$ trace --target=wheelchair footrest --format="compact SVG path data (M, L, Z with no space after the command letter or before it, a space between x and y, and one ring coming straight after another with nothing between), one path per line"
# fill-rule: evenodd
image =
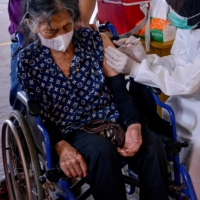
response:
M129 176L123 175L123 179L125 183L126 184L133 185L137 187L140 187L140 183L138 179L136 178L131 177Z

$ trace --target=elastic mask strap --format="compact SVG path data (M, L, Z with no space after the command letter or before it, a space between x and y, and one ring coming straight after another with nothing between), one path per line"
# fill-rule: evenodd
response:
M197 14L193 16L188 18L189 19L193 18L200 15L200 13ZM199 23L199 22L198 21L198 23Z
M27 0L26 11L27 14L29 11L29 0Z
M26 12L23 17L21 21L22 23L24 20L24 19L28 18L26 19L30 18L31 15L32 17L34 16L30 14L29 9L29 0L27 0L26 3Z
M194 28L195 30L196 26L197 28L200 23L200 20L199 22L195 24L195 28Z

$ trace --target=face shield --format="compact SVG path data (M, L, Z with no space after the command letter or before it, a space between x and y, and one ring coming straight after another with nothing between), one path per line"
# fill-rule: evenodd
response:
M185 27L181 29L193 29L200 28L200 0L166 0L166 1L171 8L172 17L171 21L174 21L174 25L179 28L183 27ZM173 22L172 23L173 25Z

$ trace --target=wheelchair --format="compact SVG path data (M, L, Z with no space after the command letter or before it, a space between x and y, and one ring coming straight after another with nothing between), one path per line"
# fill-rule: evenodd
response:
M35 101L31 99L23 92L18 92L18 100L22 105L20 109L11 112L7 120L3 123L2 132L2 149L3 163L10 200L24 199L29 200L42 199L51 199L50 193L55 191L57 184L60 191L56 193L59 199L70 200L81 200L85 199L91 195L90 188L77 197L75 197L76 191L85 184L84 179L80 180L71 186L71 180L64 175L57 164L53 164L53 156L48 133L42 124L39 114L39 110ZM171 121L173 133L173 139L163 136L163 140L168 154L168 167L170 176L169 195L174 199L181 200L183 195L192 200L197 200L195 192L189 175L184 165L180 164L178 152L180 152L181 148L187 146L187 144L178 142L176 136L175 118L172 110L168 105L164 104L160 101L158 95L162 92L157 89L153 88L152 91L153 96L157 104L168 110ZM128 169L128 175L123 175L124 183L130 185L127 189L127 193L130 194L134 193L135 187L140 187L140 182L134 173Z
M18 105L10 114L7 120L4 121L2 128L2 153L4 169L9 196L11 200L48 200L52 199L51 194L56 192L57 199L70 200L83 200L88 198L91 194L90 187L83 192L80 192L80 188L86 183L84 179L79 180L73 184L72 184L70 179L63 173L59 167L58 163L50 144L50 139L47 131L43 125L39 115L40 111L36 101L32 99L24 92L18 92ZM185 166L179 162L179 151L188 144L177 142L175 118L173 111L168 105L162 103L159 99L160 90L155 88L150 88L145 86L151 93L156 103L156 104L168 110L170 116L172 133L172 137L168 137L165 135L161 136L163 141L163 145L166 150L168 157L169 187L169 196L173 199L180 200L184 197L193 200L197 200L197 198L189 175ZM134 193L136 187L140 188L140 182L137 177L132 171L128 169L126 174L123 175L124 183L131 186L126 188L127 193L130 194ZM102 28L112 30L114 26L107 22ZM117 38L117 31L115 30L115 34ZM122 167L126 164L122 163Z

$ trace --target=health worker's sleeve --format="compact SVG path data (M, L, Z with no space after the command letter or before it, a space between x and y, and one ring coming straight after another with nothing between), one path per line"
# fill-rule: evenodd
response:
M194 93L199 92L200 84L199 79L200 81L200 58L197 57L192 63L188 62L187 53L187 43L188 35L186 31L181 30L177 29L176 37L171 50L171 55L163 57L160 57L156 55L148 55L146 59L144 59L140 65L134 70L133 75L136 81L153 87L157 87L161 89L165 94L170 95L179 95L190 94Z
M166 59L167 58L161 58L155 55L154 54L154 59L152 63L152 54L151 58L148 58L142 61L141 65L139 66L135 75L134 74L135 81L147 85L154 87L161 88L162 92L170 96L171 95L182 95L196 93L200 91L200 60L198 57L193 63L189 63L184 66L182 65L174 65L175 67L173 70L170 66L172 62L172 56L170 56Z

